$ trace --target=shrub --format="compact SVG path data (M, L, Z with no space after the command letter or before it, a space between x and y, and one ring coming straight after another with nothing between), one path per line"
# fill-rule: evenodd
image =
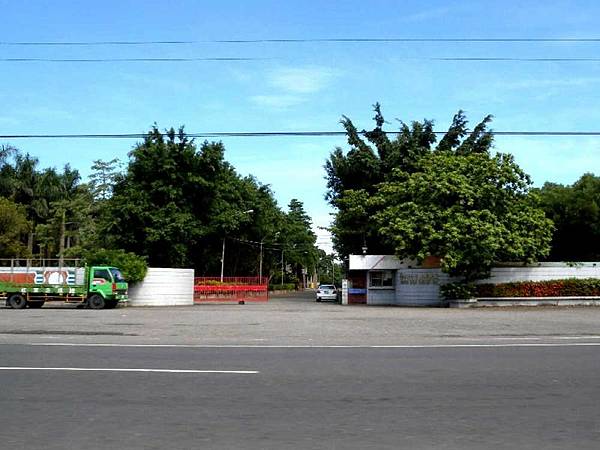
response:
M458 282L446 284L440 287L441 295L447 300L467 299L475 297L475 286L470 283Z
M283 285L281 284L273 284L269 285L269 289L270 291L279 290L285 290L289 291L297 289L295 283L284 283Z
M106 249L95 249L97 250L85 252L83 256L83 261L88 265L110 265L120 269L125 279L128 283L136 283L143 280L147 272L147 264L144 258L133 253L122 250Z
M549 297L592 296L600 296L600 279L591 278L585 279L559 279L558 280L517 282L496 284L480 284L475 286L475 297Z

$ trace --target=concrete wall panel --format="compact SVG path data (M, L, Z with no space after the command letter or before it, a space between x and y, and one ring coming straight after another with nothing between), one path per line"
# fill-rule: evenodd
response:
M129 291L129 306L162 306L193 305L194 269L149 268L145 279L140 283L130 286Z

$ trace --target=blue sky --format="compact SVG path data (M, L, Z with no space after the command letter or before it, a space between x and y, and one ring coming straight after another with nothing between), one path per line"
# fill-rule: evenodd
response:
M435 62L403 59L409 57L466 56L523 57L598 57L600 43L349 43L291 44L204 44L146 47L19 47L0 45L0 58L207 57L261 57L270 59L250 62L96 63L0 62L0 134L85 133L142 133L155 122L162 128L183 125L191 131L338 130L342 113L352 118L360 129L371 127L371 105L378 100L393 130L395 120L435 119L438 129L446 128L457 109L464 109L473 123L489 113L495 116L493 127L498 130L596 130L600 128L600 63L472 62ZM593 1L235 1L25 1L0 0L2 26L0 41L192 40L363 37L492 37L599 37L600 3ZM272 187L282 207L293 197L303 200L316 225L327 226L331 211L323 199L325 188L323 164L332 148L345 145L344 138L233 138L225 139L226 157L243 174L251 174ZM538 186L547 180L570 184L587 171L599 173L600 138L499 137L495 143L499 151L511 152ZM14 140L9 143L38 157L43 166L61 166L68 162L86 176L93 159L125 158L135 141L113 140ZM328 241L321 229L319 243Z

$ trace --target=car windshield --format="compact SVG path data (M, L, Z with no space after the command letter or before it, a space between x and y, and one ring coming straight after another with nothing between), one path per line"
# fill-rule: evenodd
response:
M322 285L321 284L320 289L325 290L334 290L335 288L335 286L331 285Z
M113 277L115 282L125 282L125 280L119 270L115 268L110 268L110 271Z

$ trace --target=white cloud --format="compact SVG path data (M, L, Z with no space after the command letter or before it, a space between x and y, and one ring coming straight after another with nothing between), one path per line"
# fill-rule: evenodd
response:
M332 69L321 67L305 67L303 68L281 68L276 70L269 74L268 79L269 83L274 87L288 93L299 94L307 94L319 92L331 84L337 75Z
M291 107L308 101L311 94L314 94L327 88L334 80L337 76L336 72L330 68L310 66L311 67L279 68L267 73L266 78L266 83L270 90L268 93L250 96L249 100L259 106L264 108L283 109Z

